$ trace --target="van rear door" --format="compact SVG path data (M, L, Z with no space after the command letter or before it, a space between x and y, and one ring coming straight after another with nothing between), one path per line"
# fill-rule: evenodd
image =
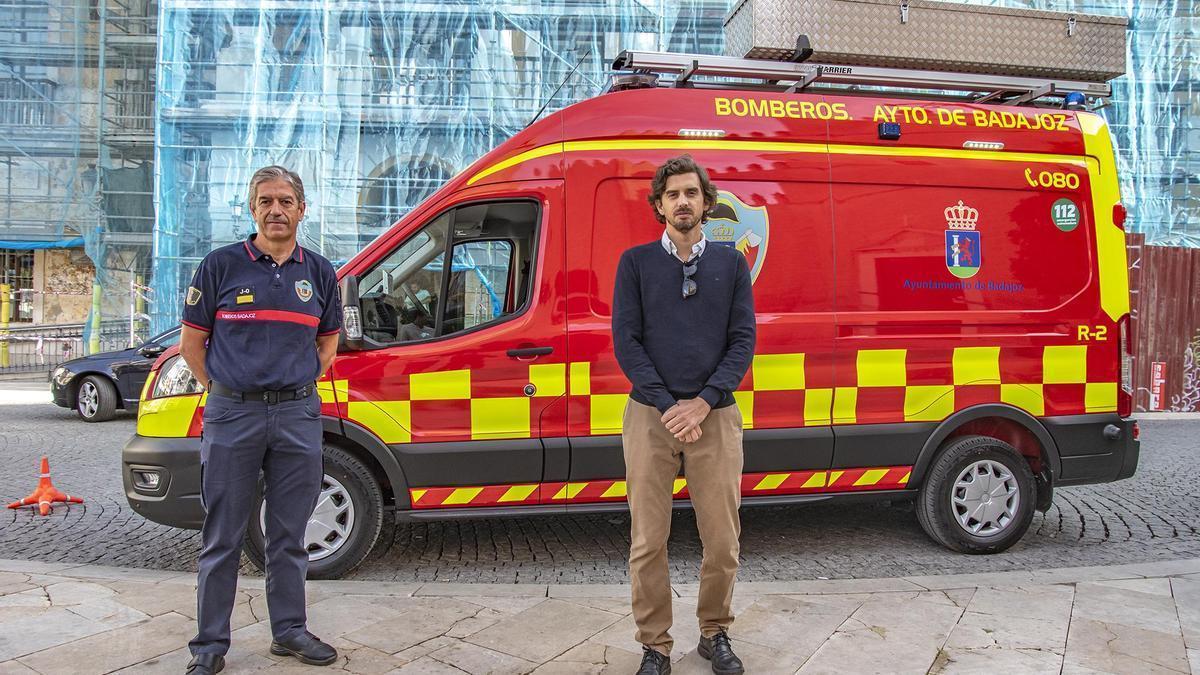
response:
M911 467L931 430L953 412L979 404L1004 403L1037 416L1085 411L1091 355L1078 341L1077 327L1094 322L1099 304L1094 278L1095 248L1085 159L1066 151L1080 138L1074 120L1005 132L981 125L1015 119L1022 114L1039 124L1033 113L992 114L988 106L955 106L961 116L929 103L880 104L867 99L849 103L855 119L831 130L832 187L837 246L837 396L834 403L835 467ZM901 108L911 111L898 142L879 141L873 119L880 109ZM936 125L938 120L965 120L965 125Z

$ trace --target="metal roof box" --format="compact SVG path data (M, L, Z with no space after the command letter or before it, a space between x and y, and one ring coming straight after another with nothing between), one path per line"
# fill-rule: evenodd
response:
M740 0L724 21L727 55L774 60L796 60L806 55L797 52L797 38L806 34L812 50L809 61L824 64L855 65L1036 77L1051 77L1102 82L1124 75L1127 18L1024 9L988 7L930 0Z

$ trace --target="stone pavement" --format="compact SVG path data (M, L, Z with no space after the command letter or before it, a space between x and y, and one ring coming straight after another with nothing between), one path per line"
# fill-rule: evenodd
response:
M1166 562L995 573L869 579L751 582L739 584L734 606L739 617L729 632L750 673L991 673L1200 672L1200 557ZM359 581L309 582L309 628L341 650L339 661L329 669L316 669L268 654L269 634L262 579L243 577L233 620L235 630L226 672L285 671L376 673L633 673L641 657L628 611L628 586L407 583ZM182 673L189 656L184 645L194 632L194 576L187 573L0 559L0 673ZM708 665L695 651L695 585L676 585L675 674L709 673Z
M1142 423L1142 455L1136 476L1116 483L1056 489L1051 509L1035 514L1028 534L1012 548L996 556L966 556L940 546L921 530L910 503L824 503L746 508L741 511L742 581L766 581L829 578L870 578L1126 564L1200 557L1200 496L1196 484L1196 440L1200 435L1200 415L1184 420L1158 420ZM5 502L25 497L32 490L41 456L48 456L56 485L87 500L42 518L33 509L0 510L0 557L194 572L199 549L199 533L154 524L128 506L119 468L122 447L134 431L134 417L126 411L106 424L85 424L71 411L52 405L44 382L0 383L0 495ZM386 525L374 554L350 575L352 579L413 583L628 583L629 521L626 513L558 515L395 522ZM686 581L697 577L702 556L692 512L674 512L669 556L672 578Z

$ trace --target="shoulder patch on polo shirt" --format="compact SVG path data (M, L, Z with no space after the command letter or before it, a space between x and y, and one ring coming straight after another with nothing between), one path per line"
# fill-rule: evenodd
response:
M307 302L313 297L313 288L311 282L307 280L300 280L295 283L295 289L298 296L303 302Z
M241 287L237 289L236 300L236 304L248 304L254 302L254 287Z
M193 286L189 286L187 291L186 300L186 304L193 306L198 304L202 297L202 292L197 288Z

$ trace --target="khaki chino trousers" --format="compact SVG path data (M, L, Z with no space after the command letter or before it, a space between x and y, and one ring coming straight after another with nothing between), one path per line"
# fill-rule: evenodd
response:
M670 533L674 482L683 466L703 548L697 615L702 636L709 637L728 628L733 622L731 603L735 579L739 564L740 507L740 481L743 464L742 415L736 405L712 410L701 426L702 438L691 445L680 442L664 427L657 409L629 399L624 415L622 440L626 467L627 495L631 516L630 574L632 587L632 609L637 628L635 640L668 656L674 643L669 631L672 624L672 596L666 547Z

